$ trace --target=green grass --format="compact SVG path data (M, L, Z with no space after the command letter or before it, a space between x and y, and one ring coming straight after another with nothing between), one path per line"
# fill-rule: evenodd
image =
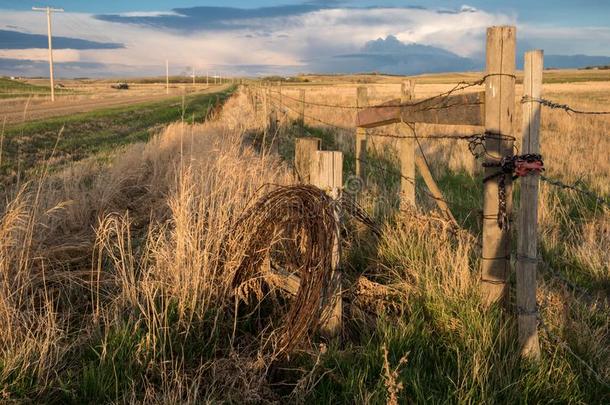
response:
M162 101L112 108L25 123L7 129L4 134L0 171L0 178L10 182L19 177L26 176L48 159L56 143L57 148L53 157L52 169L70 162L74 162L93 155L111 152L120 146L148 140L158 127L183 118L188 122L201 122L216 102L224 102L234 90L230 90L219 93L191 95L184 98L173 98Z
M440 239L433 230L398 223L393 215L374 216L386 224L381 242L365 238L343 252L345 277L351 279L372 269L383 269L383 279L375 280L390 285L398 285L413 278L413 290L399 302L400 310L376 312L378 322L374 325L346 316L343 344L331 343L319 360L314 355L297 357L285 369L313 370L310 379L318 383L306 394L305 403L360 403L385 404L388 397L383 367L383 346L388 349L390 367L396 367L404 355L408 361L398 368L398 380L404 386L399 396L399 403L576 403L598 404L610 402L610 389L602 383L572 354L541 329L540 340L543 354L539 364L521 360L517 343L516 317L509 312L484 310L480 305L477 284L461 289L452 286L452 277L457 268L442 260L442 256L461 258L456 242ZM599 309L592 311L585 302L577 299L566 299L566 317L579 320L564 326L548 322L547 327L569 345L571 349L596 370L604 368L594 336L601 332L608 313ZM481 233L482 177L446 169L437 181L458 222L475 236ZM400 176L387 172L398 172L397 159L392 150L369 150L368 187L388 197L398 192ZM543 248L541 255L570 279L594 292L607 293L607 277L596 284L587 278L593 271L576 262L568 251L549 251ZM599 214L599 208L589 201L583 204L580 198L570 199L560 191L564 204L570 208L566 228ZM326 150L338 149L331 131L307 127L308 135L320 137ZM288 161L292 160L294 135L289 131L279 153ZM344 177L353 172L353 151L345 151ZM476 274L479 264L478 256L470 251L468 258L469 274ZM418 204L427 197L419 192L426 187L418 177ZM296 380L287 373L276 378L283 383ZM515 188L515 201L519 201L519 184ZM549 316L542 306L542 318ZM550 287L561 291L562 286Z
M50 95L50 88L47 86L43 86L35 85L15 80L0 77L0 99L23 97L29 95ZM71 94L75 92L73 91L59 88L61 89L56 89L56 93Z

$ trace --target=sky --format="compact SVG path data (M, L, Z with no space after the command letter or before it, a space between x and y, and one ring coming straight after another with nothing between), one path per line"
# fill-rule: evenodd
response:
M53 14L54 58L57 63L57 74L64 77L87 76L160 75L164 73L166 58L170 63L172 74L185 74L194 68L198 74L223 71L225 75L256 75L328 72L382 71L387 73L408 74L452 70L471 70L481 68L485 43L485 30L489 25L517 25L518 53L535 48L545 49L548 63L561 67L610 63L610 0L582 0L577 2L564 0L463 1L335 0L304 1L284 0L225 0L220 7L217 1L187 0L141 0L119 1L52 0L51 6L64 8L65 12ZM23 75L42 75L46 67L46 19L44 13L32 11L31 7L47 6L44 1L0 0L0 74Z

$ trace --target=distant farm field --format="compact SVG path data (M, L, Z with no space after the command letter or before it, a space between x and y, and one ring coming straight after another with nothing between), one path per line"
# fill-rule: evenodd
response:
M132 143L146 141L154 133L173 121L202 122L216 105L224 102L232 91L226 87L216 92L191 93L182 97L173 96L160 101L143 102L138 99L126 99L116 107L100 108L97 103L87 108L99 107L92 111L36 120L20 124L6 125L1 134L0 178L9 183L26 178L28 173L42 163L50 163L52 167L58 167L66 163L77 161L89 156L112 152L115 148ZM75 102L74 108L84 108Z

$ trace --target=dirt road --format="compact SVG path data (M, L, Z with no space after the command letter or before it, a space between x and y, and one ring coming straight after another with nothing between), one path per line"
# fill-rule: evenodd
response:
M135 96L124 95L105 98L73 100L59 100L54 103L48 102L37 104L26 105L20 104L17 106L0 106L0 122L6 120L6 124L8 125L46 118L73 114L87 112L100 109L124 106L157 101L169 98L174 98L182 96L183 92L173 92L168 95L164 94L137 95ZM218 85L194 92L183 93L187 95L200 94L221 91L230 86L228 85Z

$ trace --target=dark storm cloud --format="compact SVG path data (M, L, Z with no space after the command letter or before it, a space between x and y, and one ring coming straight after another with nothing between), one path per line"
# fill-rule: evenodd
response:
M0 29L0 49L17 49L40 48L46 48L48 45L48 40L46 35L31 34L15 31ZM80 50L89 49L115 49L124 48L124 44L116 43L99 42L67 37L53 36L53 47L56 49L76 49Z
M246 9L227 7L206 7L176 8L171 11L175 14L163 14L152 16L133 16L116 14L96 15L96 19L112 22L150 26L157 28L162 28L183 31L216 30L230 30L248 28L252 27L248 20L257 19L297 16L323 9L324 6L303 4L301 5L292 5Z
M361 52L338 55L328 58L311 59L307 62L317 71L349 73L368 72L376 71L393 74L417 74L427 72L437 72L474 69L478 66L477 62L471 59L462 57L440 48L417 44L405 44L393 36L389 36L384 39L380 38L376 40L367 42L362 48Z

